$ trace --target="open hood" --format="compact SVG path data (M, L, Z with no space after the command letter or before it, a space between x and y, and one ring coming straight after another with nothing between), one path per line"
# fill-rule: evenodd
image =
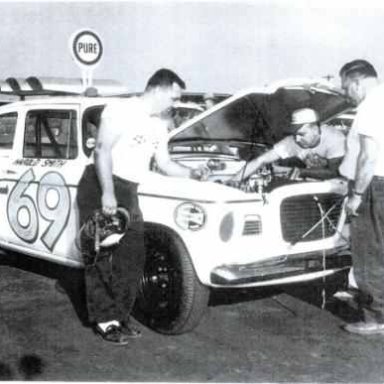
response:
M341 92L327 84L313 83L296 84L292 83L264 89L265 90L246 91L233 96L188 122L172 133L170 142L191 141L197 141L202 140L216 142L245 142L272 145L286 135L285 129L290 123L291 113L296 109L306 107L313 108L318 112L321 121L325 121L351 107L347 99Z

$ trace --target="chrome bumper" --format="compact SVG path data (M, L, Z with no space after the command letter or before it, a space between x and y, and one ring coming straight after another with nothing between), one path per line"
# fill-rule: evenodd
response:
M343 249L335 253L335 250L329 251L320 251L291 255L287 255L271 259L266 261L242 265L230 264L232 265L223 265L215 268L211 273L211 283L218 286L231 286L251 284L265 282L269 280L274 280L329 270L338 270L350 268L352 265L351 253L347 250Z

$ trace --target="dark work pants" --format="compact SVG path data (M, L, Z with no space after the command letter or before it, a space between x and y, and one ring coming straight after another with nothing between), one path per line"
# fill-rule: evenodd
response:
M358 216L351 221L351 246L355 279L360 291L357 300L367 322L372 321L384 323L384 178L380 177L374 177L363 197L361 205L358 210Z
M89 257L94 251L94 242L88 243L82 239L81 247L84 258L87 307L90 322L96 323L114 320L124 321L128 319L136 298L138 284L143 272L145 256L142 215L138 205L137 184L125 180L113 175L114 187L118 205L126 208L130 213L132 221L125 235L120 241L119 245L113 248L113 252L101 250L95 265L93 257ZM97 209L101 209L101 189L94 166L90 165L85 170L78 187L77 201L80 215L80 229L83 224Z

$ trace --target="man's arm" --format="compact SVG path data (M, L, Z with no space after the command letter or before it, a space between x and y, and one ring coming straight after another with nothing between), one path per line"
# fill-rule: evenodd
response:
M245 169L243 168L231 179L234 181L238 181L246 179L251 175L254 173L263 166L267 164L269 164L276 161L280 159L279 155L273 150L275 149L271 149L260 156L252 160L248 163L245 165Z
M307 168L299 169L298 176L302 178L308 177L309 178L319 179L323 180L328 179L335 178L340 176L338 170L343 158L342 156L337 158L329 159L327 161L327 167L321 168Z
M119 132L117 132L107 119L101 118L99 130L94 154L96 170L102 191L102 209L104 214L111 215L116 214L117 202L114 189L112 175L113 164L112 163L112 149L119 136Z
M378 145L372 137L359 134L360 150L357 161L356 175L354 193L349 198L346 207L347 214L351 215L355 215L358 208L361 203L362 194L364 193L371 181L374 175L375 166L378 153Z
M170 176L186 177L187 178L200 179L204 176L202 170L198 169L193 169L182 165L172 160L169 154L168 146L168 142L165 140L159 142L159 145L154 156L157 164L161 170L166 174Z

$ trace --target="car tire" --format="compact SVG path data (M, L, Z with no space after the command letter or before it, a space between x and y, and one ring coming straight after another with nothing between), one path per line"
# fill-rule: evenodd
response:
M198 325L208 305L209 297L209 289L198 280L192 262L184 244L177 235L172 235L159 228L153 228L146 232L146 262L143 276L140 282L135 308L136 317L147 326L160 333L167 334L181 334L192 330Z

